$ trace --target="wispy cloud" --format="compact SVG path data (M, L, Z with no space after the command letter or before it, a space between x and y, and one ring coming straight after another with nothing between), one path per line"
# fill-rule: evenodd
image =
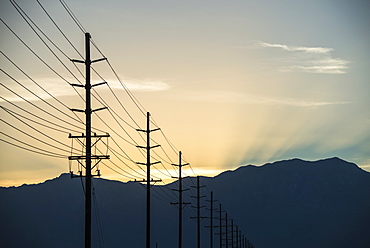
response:
M125 79L121 81L123 82L123 83L129 90L134 91L162 91L170 89L171 87L170 85L164 82L155 80L143 80L129 79ZM110 81L109 83L112 88L118 89L122 89L122 86L120 82L116 81Z
M333 48L315 47L307 47L291 46L280 44L273 44L260 41L260 42L257 43L259 46L264 47L280 48L287 51L292 51L292 52L296 51L300 51L304 52L309 53L323 54L328 53L334 50Z
M8 80L4 82L4 86L8 85L8 87L0 87L0 92L2 97L9 101L14 102L21 102L25 99L28 101L40 101L40 98L46 100L52 98L52 96L57 98L67 96L77 96L72 86L68 85L68 83L62 81L57 78L40 78L36 80L38 84L42 86L43 90L29 80L21 81L23 87ZM130 79L128 80L123 80L124 86L131 91L162 91L170 89L172 87L168 84L160 81L150 80L140 80ZM120 82L112 80L107 80L110 87L116 90L120 89L124 89ZM0 102L4 102L4 100L0 98ZM70 82L75 82L71 78ZM100 89L104 87L105 86L101 86ZM28 90L24 89L25 86ZM91 82L94 83L99 83L97 82ZM6 89L9 88L10 90ZM78 90L81 91L82 89Z
M279 67L280 70L285 71L299 71L311 73L339 74L347 73L348 66L350 62L346 60L338 58L333 58L332 53L334 50L333 48L321 47L290 46L283 44L275 44L259 41L254 44L258 47L263 48L277 48L292 53L282 60L283 65Z

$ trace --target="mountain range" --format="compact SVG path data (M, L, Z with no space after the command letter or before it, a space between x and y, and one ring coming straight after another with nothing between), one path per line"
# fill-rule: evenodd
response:
M347 247L370 248L370 173L362 170L357 165L338 158L331 158L312 162L296 159L280 161L259 166L243 166L233 171L226 171L215 177L200 177L201 184L207 186L201 189L201 194L209 197L210 191L214 192L215 208L221 203L223 209L256 248L277 248L290 247L294 248ZM69 174L63 174L58 177L39 184L16 187L0 187L0 247L12 248L27 247L84 247L84 180L70 178ZM136 248L145 246L145 221L146 191L144 186L137 182L121 182L98 178L94 178L92 247L113 247ZM167 248L177 247L178 229L178 209L169 203L177 201L177 192L170 190L178 188L178 181L170 184L152 187L152 247ZM196 247L196 222L191 218L196 212L193 205L184 207L183 226L183 248ZM184 202L194 202L196 177L183 178L184 187L192 189L184 192ZM202 219L202 247L209 247L209 229L203 226L209 225L209 219ZM209 217L209 211L203 207L201 211L202 216ZM218 248L219 236L214 234L214 247ZM210 204L202 198L202 206ZM219 220L215 219L213 223L218 224Z

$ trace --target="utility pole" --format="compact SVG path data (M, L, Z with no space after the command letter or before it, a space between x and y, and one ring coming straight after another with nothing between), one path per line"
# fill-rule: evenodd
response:
M210 200L205 200L209 202L210 202L210 209L206 209L209 210L210 210L210 226L205 226L209 228L210 228L210 248L213 248L213 228L214 230L213 221L213 212L215 209L213 207L213 202L216 202L213 199L213 191L211 191L211 193Z
M91 170L98 165L99 162L103 159L109 159L109 155L92 155L91 151L93 146L103 137L109 137L109 134L101 135L91 135L91 114L96 111L106 109L106 107L101 108L93 110L91 108L91 88L99 85L106 84L106 82L99 83L91 86L91 64L99 61L106 60L106 58L103 58L91 61L90 54L90 41L91 37L89 33L85 33L85 61L79 60L71 60L72 62L76 62L85 64L85 80L86 78L85 85L76 84L72 84L70 86L81 87L85 88L86 94L86 105L85 110L75 109L71 109L72 111L81 112L85 113L86 119L85 118L86 131L85 135L79 136L74 136L70 134L68 138L74 138L78 139L80 143L85 147L85 155L79 156L68 156L69 160L77 160L79 164L85 168L85 182L86 186L85 199L85 248L91 248L91 193L92 195L91 186L92 176L100 176L99 169L97 175L92 175ZM92 166L92 159L96 160L96 164ZM92 137L97 139L92 145ZM85 144L81 141L79 139L85 139ZM76 177L83 177L81 170L80 175ZM71 170L71 176L74 177L73 172ZM81 161L85 160L85 166Z
M234 221L235 220L231 219L231 247L234 248Z
M219 227L220 232L219 233L220 237L219 235L220 239L219 237L219 248L222 248L223 232L222 227L223 229L222 220L223 220L222 217L222 212L225 212L223 211L222 210L222 206L220 202L219 204L219 211L217 211L219 214L219 226L215 226L215 227Z
M177 205L178 205L179 211L179 223L178 244L178 248L182 248L182 216L183 204L185 208L185 206L192 203L189 203L183 202L182 197L182 192L190 189L182 189L182 177L181 175L182 167L188 165L188 163L184 164L182 164L182 153L180 150L179 155L179 164L171 164L179 167L179 178L178 176L179 182L179 189L171 189L179 192L179 201L175 203L170 202L172 203L170 204Z
M197 176L197 186L190 186L197 189L197 197L191 196L197 199L197 205L196 207L192 206L197 209L197 216L195 217L191 217L192 219L196 219L197 221L197 248L200 248L201 234L200 236L201 230L201 224L200 226L201 220L202 218L206 218L207 217L201 217L201 216L200 212L201 208L206 207L200 205L200 199L206 196L200 196L200 188L204 187L206 186L200 186L200 178L201 177Z
M159 161L152 163L151 162L150 150L154 148L158 147L161 145L150 146L150 133L161 129L159 128L151 130L150 129L150 114L151 113L147 112L147 128L146 130L138 129L136 130L140 132L145 132L147 137L147 143L146 147L142 146L136 146L139 148L146 149L147 153L146 157L147 161L146 163L137 162L137 164L146 165L147 169L147 178L142 180L141 182L146 182L147 184L146 191L147 189L146 204L146 248L150 248L150 242L151 226L150 219L151 221L150 212L150 205L151 207L150 200L151 200L150 196L151 183L153 182L154 183L159 182L162 180L157 180L151 179L150 169L151 165L153 165L161 162Z
M241 247L242 241L241 237L242 238L241 230L239 230L239 247Z
M226 244L226 248L228 248L229 241L228 238L228 215L229 214L225 213L225 236Z

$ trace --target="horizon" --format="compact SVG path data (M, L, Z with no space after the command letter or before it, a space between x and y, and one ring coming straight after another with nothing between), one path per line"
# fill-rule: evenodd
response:
M209 175L203 174L199 174L199 176L209 178L213 178L217 177L226 172L234 172L241 168L250 166L255 167L263 167L263 166L272 164L276 163L287 162L291 161L298 160L306 162L313 163L324 161L337 159L346 162L346 163L355 164L357 167L365 172L370 173L370 171L368 171L362 168L356 164L352 162L341 159L343 158L335 157L330 157L332 158L327 158L315 160L306 160L298 158L287 159L270 162L259 165L250 164L242 165L239 166L234 168L228 169L223 170L211 175L210 173ZM31 183L22 183L18 185L0 185L0 187L7 188L18 187L30 185L37 185L42 184L48 181L57 179L64 175L66 175L70 176L70 173L66 172L63 172L57 176L51 177L52 178L47 178L42 181ZM98 177L95 177L95 179L102 179L110 181L115 181L123 183L131 183L136 181L125 181L121 180L118 178L105 178L103 174L102 176ZM159 185L159 186L163 186L171 184L177 181L177 179L170 179L165 181L164 181L163 185ZM191 176L185 176L184 179L189 178L196 178L197 176L198 175L193 175ZM143 182L137 181L137 183L141 183Z

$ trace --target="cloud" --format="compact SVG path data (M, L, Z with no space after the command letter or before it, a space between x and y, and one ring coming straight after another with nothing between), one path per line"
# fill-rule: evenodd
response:
M282 71L298 71L311 73L334 74L342 74L347 73L348 65L350 62L346 60L332 57L333 48L319 47L290 46L282 44L273 44L259 41L254 44L258 47L263 48L277 48L292 53L282 60L280 61L283 65L277 68Z
M2 97L9 101L16 102L25 101L21 98L22 97L28 101L40 101L40 98L47 100L52 98L52 96L57 98L65 96L76 96L76 92L74 91L73 87L57 78L40 78L36 80L38 84L42 86L42 89L28 79L19 81L24 87L20 86L20 85L10 81L3 82L5 86L8 85L8 87L4 87L0 87ZM167 90L172 87L166 83L160 81L146 80L123 80L124 85L131 91L162 91ZM122 85L117 81L112 80L108 80L108 84L114 89L123 89ZM81 92L82 88L75 88ZM6 100L0 99L0 102L4 102ZM72 79L68 82L75 82ZM92 82L92 84L98 83L100 82ZM20 94L19 98L16 94ZM25 86L28 90L24 89ZM8 88L11 90L6 90ZM12 91L16 93L12 93ZM30 93L30 91L34 93Z
M125 79L123 80L122 80L124 85L131 91L162 91L167 90L171 88L171 86L166 83L161 81L149 80L141 80L129 79ZM115 89L122 89L122 86L120 82L111 80L113 81L108 82L111 87Z
M334 50L333 48L315 47L303 47L291 46L279 44L272 44L260 41L260 42L257 43L259 46L264 47L280 48L287 51L293 51L291 52L298 51L302 51L308 53L312 53L321 54L328 53Z
M21 86L9 80L4 80L4 87L1 87L1 95L9 101L14 102L25 101L21 98L23 98L29 101L40 101L40 97L45 100L52 98L52 96L56 97L76 95L76 94L72 87L68 83L64 82L57 78L40 78L35 81L43 88L41 88L28 79L20 80ZM0 102L4 102L4 100L0 98Z

